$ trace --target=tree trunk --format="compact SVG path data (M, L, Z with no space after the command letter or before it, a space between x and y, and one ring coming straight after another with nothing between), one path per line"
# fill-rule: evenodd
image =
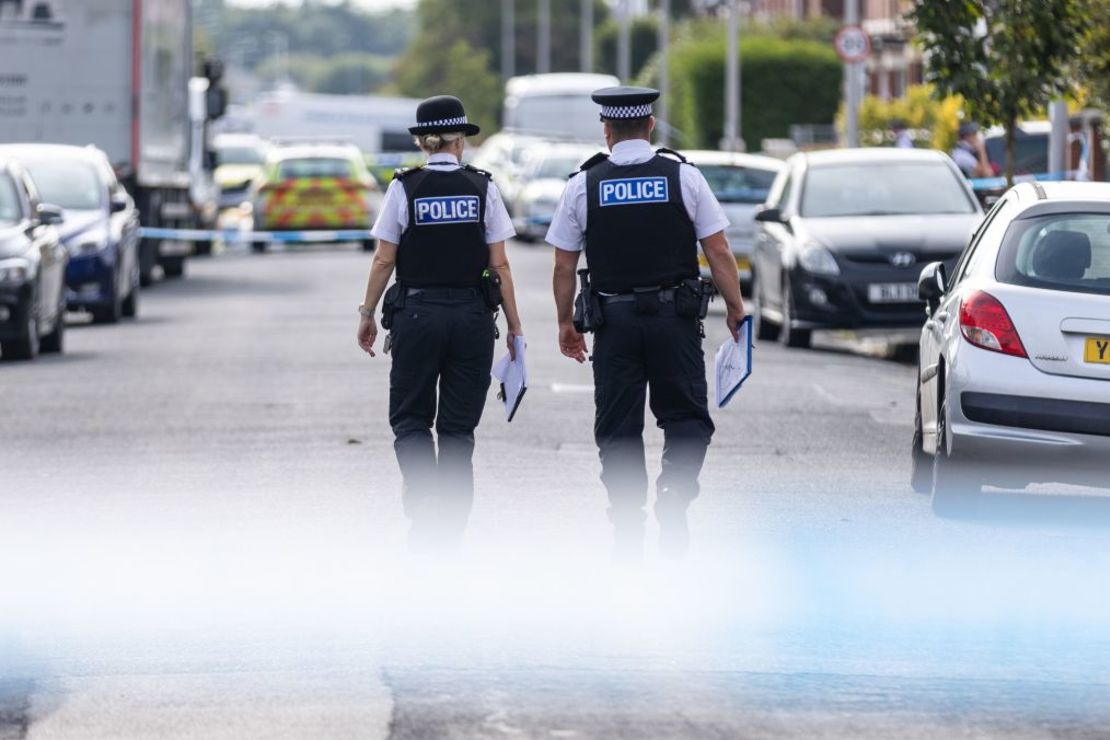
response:
M1006 133L1006 174L1007 190L1014 185L1014 164L1015 138L1017 122L1017 116L1011 113L1007 118L1005 125Z

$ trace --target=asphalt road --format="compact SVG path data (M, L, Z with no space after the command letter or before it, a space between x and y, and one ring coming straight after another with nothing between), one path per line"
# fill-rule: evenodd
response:
M355 346L354 333L368 257L351 247L311 247L255 256L237 250L190 264L188 277L144 291L138 321L88 327L74 316L66 355L0 367L0 738L291 737L427 738L1102 737L1110 736L1110 500L1089 491L986 492L953 517L940 518L907 486L914 367L877 357L872 343L828 335L810 352L758 345L755 373L728 409L714 413L718 428L691 516L692 552L679 563L660 558L649 528L643 567L615 566L591 433L592 391L590 371L556 352L547 249L520 245L510 249L524 316L532 383L517 419L507 425L491 392L477 452L478 497L463 551L444 561L409 556L386 412L388 358L368 358ZM709 321L708 353L725 337L722 314ZM662 436L651 427L648 450L655 470Z

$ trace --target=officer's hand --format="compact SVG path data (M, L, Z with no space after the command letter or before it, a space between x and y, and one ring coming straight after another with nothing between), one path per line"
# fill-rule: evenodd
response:
M572 324L561 324L559 328L559 344L561 353L566 356L575 360L580 363L586 362L586 342L584 336L576 330Z
M507 331L507 346L510 359L515 361L516 357L516 352L515 341L518 337L523 339L522 329L518 327L514 328L509 328Z
M742 306L738 309L734 310L728 310L726 317L726 324L731 335L734 341L739 342L739 326L745 318L746 314Z
M376 356L373 347L378 331L374 318L362 316L359 325L357 332L357 340L360 347L372 357Z

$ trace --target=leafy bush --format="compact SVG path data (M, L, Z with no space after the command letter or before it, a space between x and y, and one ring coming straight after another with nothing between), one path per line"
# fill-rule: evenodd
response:
M758 150L764 138L787 138L791 124L833 124L840 99L842 66L831 45L812 41L776 38L768 35L745 35L741 43L741 134L750 150ZM670 58L671 83L670 122L681 134L675 138L684 146L715 148L723 134L726 45L724 29L704 24L693 24L673 48Z
M861 146L892 146L894 135L890 124L900 119L911 133L916 146L948 151L955 145L963 100L957 96L949 96L938 100L931 85L917 85L908 87L904 98L888 101L868 95L861 104L858 121Z

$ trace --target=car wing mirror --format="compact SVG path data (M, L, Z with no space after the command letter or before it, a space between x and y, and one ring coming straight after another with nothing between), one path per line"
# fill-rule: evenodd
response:
M922 270L918 282L918 294L920 299L928 304L930 313L935 311L941 299L948 290L948 277L944 262L934 262L929 264Z
M755 221L767 223L771 222L776 223L782 223L785 221L782 212L779 208L764 208L756 213L754 217Z
M64 217L63 209L55 205L43 203L38 205L36 209L36 215L38 222L42 225L57 225L63 223Z
M121 192L114 192L109 199L109 209L110 213L119 213L125 211L128 207L129 204L127 195Z

